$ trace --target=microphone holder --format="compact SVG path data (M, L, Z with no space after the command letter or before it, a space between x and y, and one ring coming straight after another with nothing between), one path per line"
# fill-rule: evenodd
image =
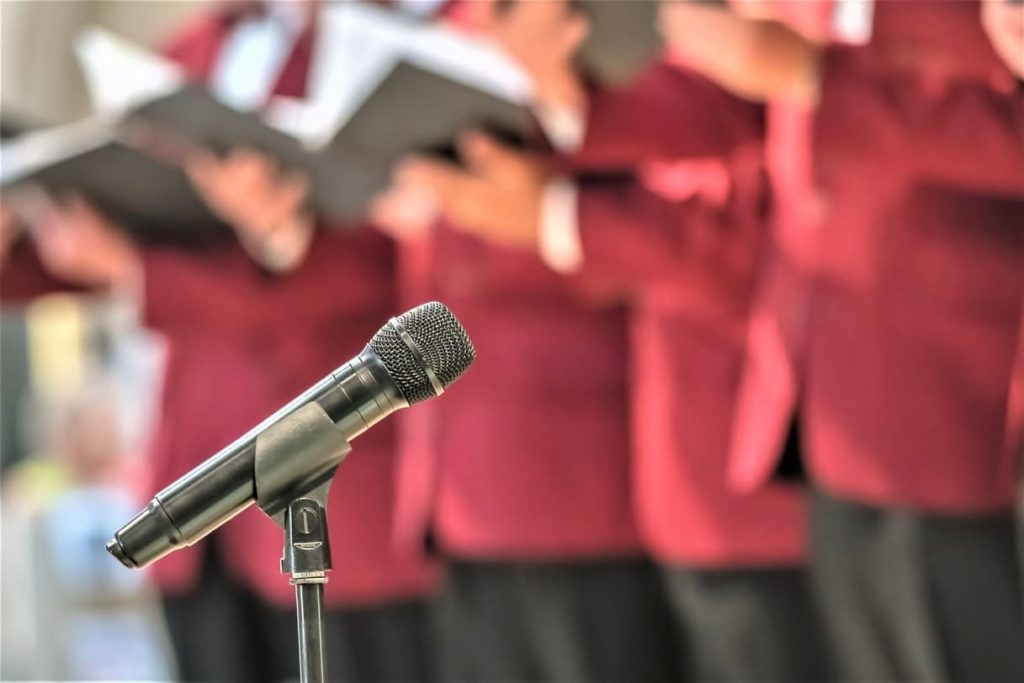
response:
M284 546L280 566L281 573L290 574L290 582L295 588L297 613L300 674L300 683L326 683L323 610L324 588L332 565L327 525L326 507L328 490L337 466L351 450L348 441L319 404L313 402L302 407L261 434L255 444L255 480L257 505L284 529Z

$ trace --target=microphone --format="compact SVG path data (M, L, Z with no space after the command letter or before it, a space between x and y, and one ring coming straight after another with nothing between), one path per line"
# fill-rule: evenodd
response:
M278 433L285 421L310 408L326 414L345 441L353 439L395 411L439 395L465 372L475 359L475 349L460 322L444 304L431 301L390 320L374 336L360 354L331 373L240 438L155 495L147 507L120 529L105 548L125 566L140 569L181 547L190 546L256 502L257 441L263 435ZM298 478L309 473L288 472L286 462L283 468L284 478ZM333 472L336 461L316 475L329 477ZM321 481L306 481L309 490Z

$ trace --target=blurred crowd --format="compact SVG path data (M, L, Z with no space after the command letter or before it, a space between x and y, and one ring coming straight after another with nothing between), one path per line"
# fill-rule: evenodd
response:
M453 308L474 342L479 360L445 396L394 417L360 437L330 488L328 515L334 567L326 588L329 677L341 681L629 681L1024 680L1024 586L1020 475L1024 440L1024 4L1011 1L792 0L662 1L655 20L667 47L663 57L624 84L602 85L581 70L575 55L589 29L586 13L570 0L453 0L428 4L435 18L491 39L532 77L536 136L517 147L469 129L457 141L457 161L413 154L395 166L390 185L352 226L330 225L307 209L310 180L254 149L198 155L188 162L189 181L238 239L199 250L140 245L82 196L6 195L2 203L0 294L7 312L54 292L128 302L164 345L153 426L133 459L115 437L119 416L106 379L91 376L60 405L35 409L52 417L42 456L4 471L5 608L32 617L4 623L23 660L4 676L258 682L298 679L294 593L279 569L282 530L254 508L205 540L156 563L144 581L103 554L102 545L146 498L233 440L360 349L386 319L415 304L436 298ZM210 87L246 72L224 67L222 47L252 22L297 21L301 29L264 95L304 96L321 5L311 0L212 3L169 34L163 52Z

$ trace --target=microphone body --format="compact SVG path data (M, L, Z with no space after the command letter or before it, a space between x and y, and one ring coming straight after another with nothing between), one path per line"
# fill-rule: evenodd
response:
M290 501L312 491L328 480L349 449L348 442L397 410L442 394L474 361L476 351L460 322L445 305L431 301L392 319L375 334L361 354L334 371L244 435L157 494L147 506L115 534L105 548L127 567L142 568L181 547L193 544L256 502L270 515L275 515Z
M323 378L258 425L197 467L155 495L149 505L119 531L107 549L127 566L142 568L180 547L193 544L254 503L256 499L254 472L257 440L259 436L303 406L314 403L320 406L346 440L353 439L390 414L408 405L377 354L368 346L361 354Z

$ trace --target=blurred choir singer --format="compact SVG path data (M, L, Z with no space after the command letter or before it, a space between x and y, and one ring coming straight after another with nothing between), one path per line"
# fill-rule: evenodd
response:
M326 226L304 211L308 180L281 171L270 158L240 149L223 159L204 156L191 161L190 177L211 208L235 230L237 241L200 252L138 248L81 199L35 207L40 225L32 231L38 256L49 273L77 286L139 289L145 323L162 332L169 342L160 425L151 450L154 490L191 469L337 365L340 349L359 348L396 309L393 250L386 237L363 226ZM392 542L394 430L390 422L366 434L329 492L331 546L343 550L327 585L329 670L341 680L419 681L431 672L425 601L438 576L433 563L418 553L399 551ZM282 534L257 510L249 510L194 551L174 553L153 567L185 681L285 681L296 676L294 592L278 571ZM260 106L272 95L302 96L316 36L316 2L228 3L191 21L173 36L164 51L194 78L240 106ZM19 274L5 269L4 295L52 285L28 259ZM287 49L265 49L258 39L281 41Z

